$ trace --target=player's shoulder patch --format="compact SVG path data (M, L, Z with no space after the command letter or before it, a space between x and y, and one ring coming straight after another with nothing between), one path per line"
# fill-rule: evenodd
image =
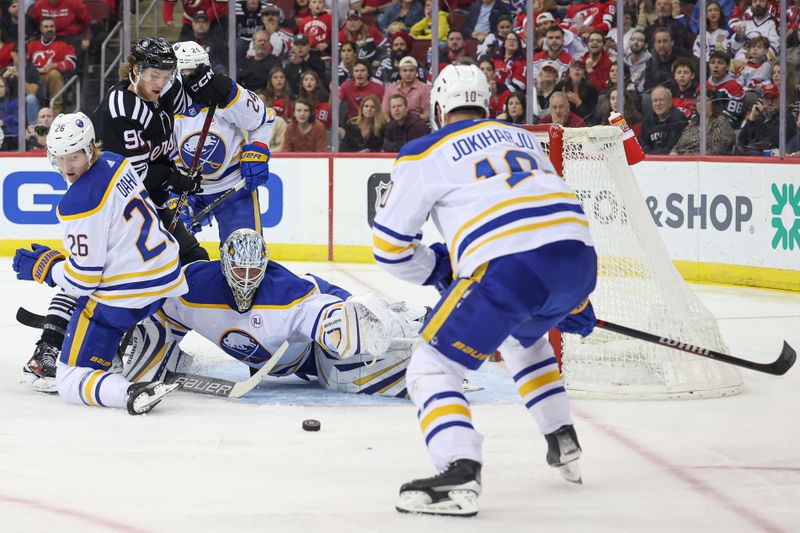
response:
M63 220L86 217L100 210L111 192L119 174L123 167L124 157L111 152L104 152L91 168L74 183L69 188L59 203L57 210L58 217Z
M267 271L253 302L253 307L288 308L298 304L317 289L311 281L301 278L273 260L268 263Z

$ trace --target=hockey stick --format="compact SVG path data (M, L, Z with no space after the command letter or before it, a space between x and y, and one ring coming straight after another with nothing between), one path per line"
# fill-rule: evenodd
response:
M793 366L796 360L796 352L789 344L784 341L782 350L778 358L773 363L759 363L685 343L609 322L597 318L597 327L623 335L704 357L720 362L742 367L748 369L773 375L783 375Z
M246 380L235 382L217 378L185 373L175 373L167 371L165 382L170 384L175 383L180 384L180 388L185 391L228 398L240 398L256 387L261 381L277 364L289 346L288 341L284 341L279 348L258 371Z
M242 180L226 191L219 197L192 217L191 220L191 225L192 229L199 225L203 217L204 217L224 201L236 192L244 188L245 184L244 180Z
M29 311L23 307L19 307L16 316L16 320L21 324L32 328L43 329L45 321L45 316Z
M208 111L203 125L193 159L188 175L194 180L198 177L200 173L202 150L216 110L216 106L211 106ZM188 192L182 192L174 214L168 228L169 233L173 232L180 218L182 207L188 200Z

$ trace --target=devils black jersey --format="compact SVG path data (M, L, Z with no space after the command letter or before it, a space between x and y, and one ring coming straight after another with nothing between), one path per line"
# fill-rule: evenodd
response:
M144 182L148 191L156 200L155 190L163 186L162 180L170 174L164 170L171 165L169 156L174 147L173 135L174 115L183 112L193 102L183 89L179 76L168 86L155 103L144 100L128 88L130 82L123 79L109 90L94 114L94 124L104 149L123 155L129 160Z

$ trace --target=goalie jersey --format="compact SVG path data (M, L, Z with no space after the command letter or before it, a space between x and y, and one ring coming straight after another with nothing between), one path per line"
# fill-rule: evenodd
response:
M412 283L423 284L434 270L435 253L420 242L422 227L430 213L448 248L454 277L469 277L481 265L494 258L537 248L556 241L575 240L593 246L586 217L575 194L557 174L532 132L495 120L464 120L448 125L436 132L410 142L400 151L392 168L390 188L383 194L373 226L373 252L380 266L394 275Z
M244 313L238 312L232 293L223 274L219 261L197 261L184 268L190 290L184 296L167 300L156 316L168 326L179 341L190 329L220 346L227 354L252 367L260 368L286 339L291 344L270 374L280 376L290 375L302 368L312 353L313 340L332 352L337 339L328 339L322 330L321 322L342 309L342 302L350 296L348 292L312 275L298 276L277 263L270 261L264 278L254 296L252 307Z
M142 308L162 298L177 296L184 293L187 287L178 257L178 246L173 236L164 228L138 175L128 160L115 153L104 152L86 173L70 186L56 210L64 232L63 244L68 253L67 260L58 262L53 268L53 280L72 295L85 296L112 307Z
M222 192L230 188L241 179L239 161L244 143L261 142L268 146L275 117L274 111L266 106L256 94L236 84L235 95L229 104L216 110L201 153L201 167L203 194L210 194ZM179 167L191 168L196 149L209 107L196 104L189 107L183 112L175 115L174 148L171 156ZM245 141L243 131L249 132L249 139Z

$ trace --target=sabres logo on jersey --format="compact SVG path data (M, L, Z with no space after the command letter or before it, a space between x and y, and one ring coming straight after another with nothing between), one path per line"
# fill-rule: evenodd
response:
M225 161L226 149L224 140L213 132L209 131L202 149L200 157L202 165L201 172L204 176L209 176L218 172ZM187 168L191 166L200 136L199 131L188 136L181 142L180 151L180 156L183 163Z
M226 331L221 335L219 345L226 353L245 363L260 363L266 361L271 355L268 350L247 332L239 329L234 329Z

